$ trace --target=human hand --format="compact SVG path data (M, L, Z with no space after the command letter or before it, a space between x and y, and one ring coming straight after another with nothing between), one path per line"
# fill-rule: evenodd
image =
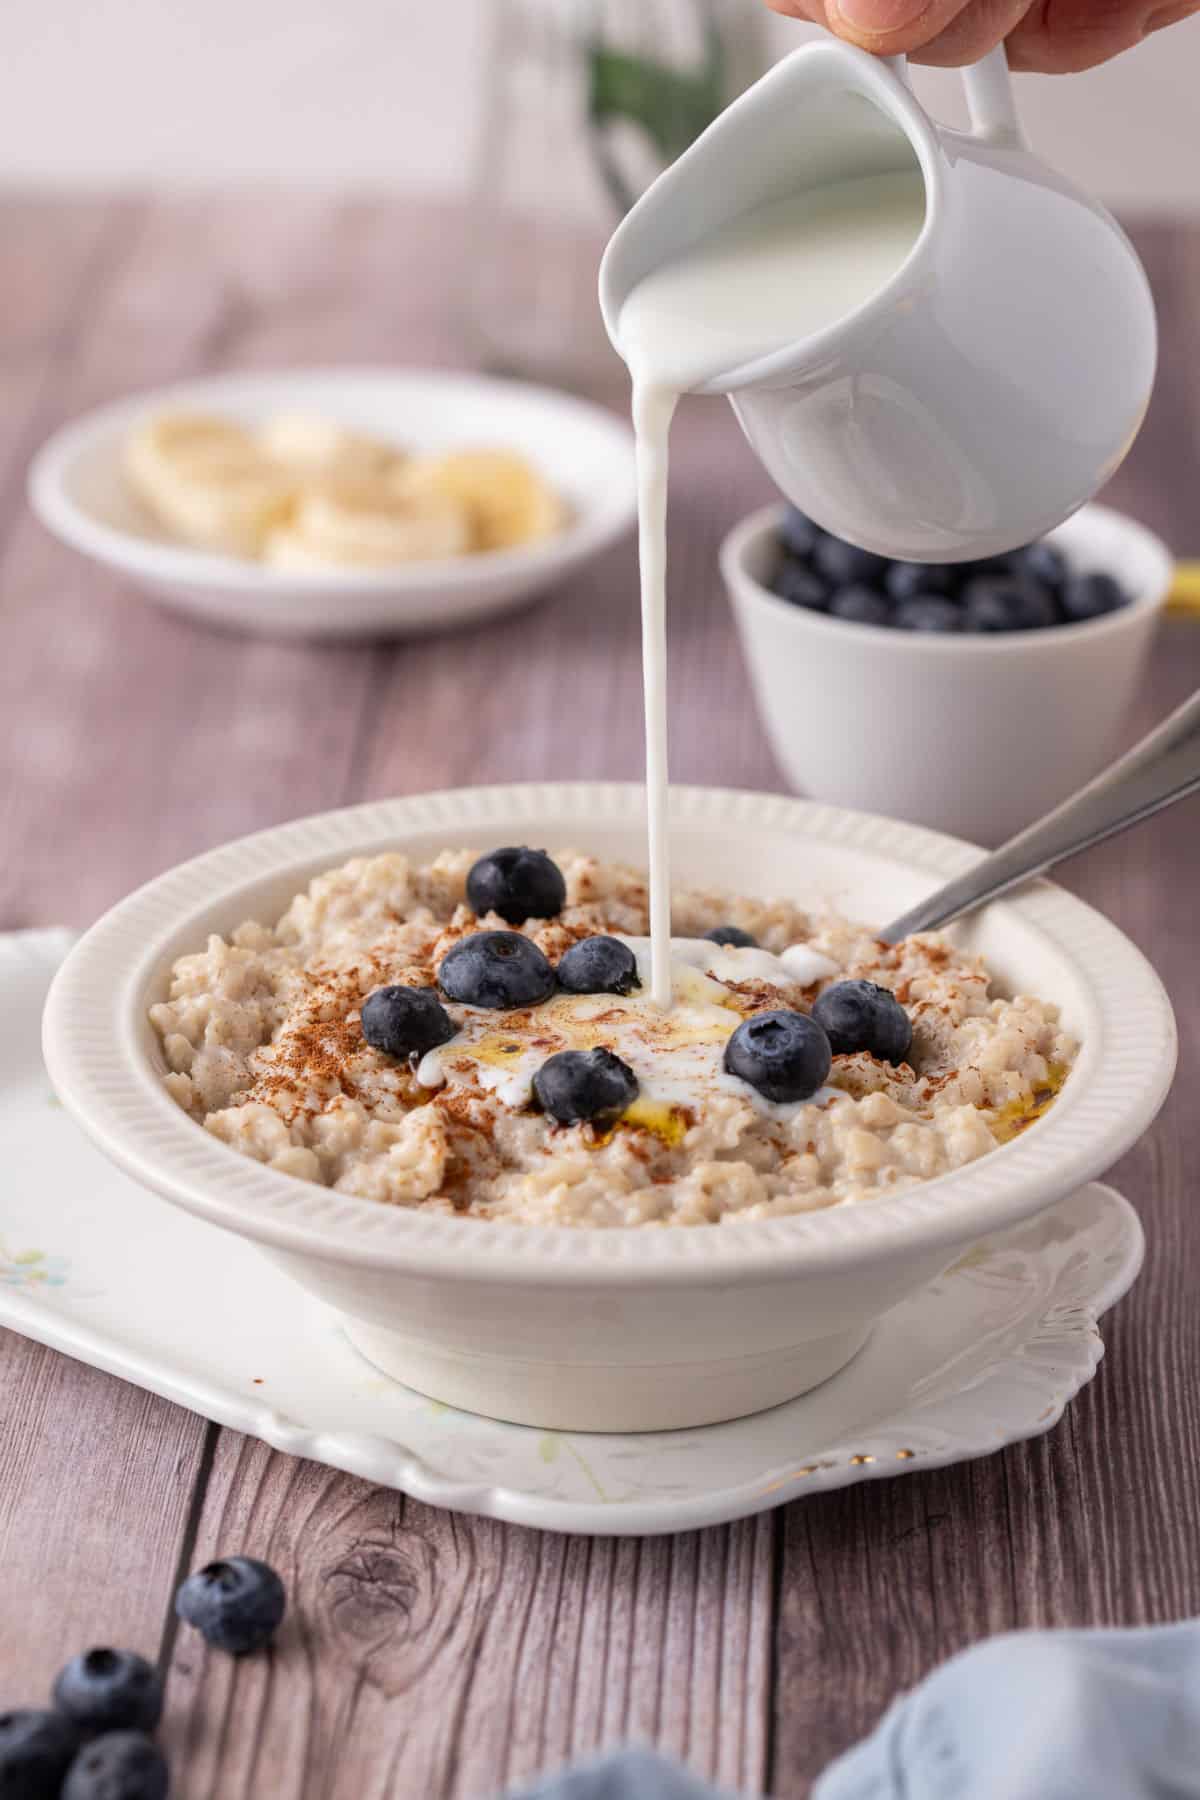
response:
M1151 33L1200 12L1200 0L1037 0L766 0L775 11L825 25L838 36L880 55L908 54L915 61L943 66L959 66L975 62L1001 41L1006 41L1011 66L1017 70L1064 73L1093 67L1138 44Z

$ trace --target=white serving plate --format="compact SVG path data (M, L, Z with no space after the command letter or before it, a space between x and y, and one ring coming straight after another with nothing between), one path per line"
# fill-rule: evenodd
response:
M0 1038L0 1153L9 1176L0 1199L0 1323L278 1448L401 1490L427 1503L546 1529L619 1535L677 1531L744 1517L807 1494L964 1460L1048 1430L1095 1370L1103 1350L1095 1321L1131 1284L1141 1263L1143 1240L1136 1214L1113 1190L1094 1184L962 1256L952 1269L891 1312L853 1363L817 1391L765 1413L700 1430L632 1435L567 1434L504 1424L445 1407L377 1374L349 1345L336 1317L245 1244L142 1191L102 1157L55 1102L37 1050L38 1022L48 984L72 938L50 931L0 937L0 986L7 1028Z
M613 413L568 395L524 383L430 370L348 369L222 375L145 393L96 410L56 433L34 458L29 477L30 503L49 531L170 606L213 624L277 636L359 637L401 635L469 623L526 603L562 581L630 529L636 510L631 432ZM122 475L122 449L131 427L147 413L171 410L211 411L253 423L279 412L314 412L421 452L494 445L513 448L528 456L569 502L571 522L552 538L516 549L387 568L297 572L191 548L168 539L130 493Z
M201 1217L254 1240L280 1269L342 1313L351 1339L374 1363L441 1401L509 1420L571 1430L653 1430L713 1423L791 1399L844 1366L886 1311L927 1284L983 1235L1011 1227L1094 1179L1136 1140L1162 1104L1175 1066L1175 1028L1166 993L1142 955L1094 910L1045 882L989 908L962 929L1002 982L1057 1002L1083 1045L1074 1073L1048 1115L1013 1142L954 1173L871 1202L792 1217L689 1230L584 1230L490 1222L373 1204L293 1179L242 1157L189 1120L163 1090L161 1049L146 1017L177 956L252 915L273 920L313 874L355 855L394 848L424 858L449 845L580 844L604 858L644 859L644 793L637 785L568 784L454 791L349 809L264 832L182 865L122 902L79 941L54 982L45 1011L44 1052L58 1094L103 1151L136 1180ZM732 869L743 892L793 895L881 924L974 860L970 847L906 826L771 796L682 788L673 793L671 818L677 883L728 886Z

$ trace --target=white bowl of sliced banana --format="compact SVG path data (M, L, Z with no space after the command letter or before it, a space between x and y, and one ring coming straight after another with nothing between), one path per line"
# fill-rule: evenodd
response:
M107 405L59 431L37 454L28 477L31 503L42 522L60 539L166 603L213 624L280 636L371 637L449 628L518 606L545 592L628 531L636 511L631 433L611 412L554 390L465 374L397 368L220 375Z

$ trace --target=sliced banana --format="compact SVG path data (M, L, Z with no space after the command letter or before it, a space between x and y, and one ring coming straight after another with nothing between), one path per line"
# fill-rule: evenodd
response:
M561 529L567 518L564 502L524 457L511 451L481 449L411 459L400 478L400 486L408 494L431 493L449 497L464 507L471 521L473 548L483 551L507 548L544 538Z
M412 494L400 491L396 483L376 479L328 482L303 493L291 524L270 534L265 547L265 560L276 567L298 569L353 565L381 566L418 560L432 560L464 555L471 545L470 519L462 505L439 493Z
M357 478L388 475L400 471L407 459L406 453L393 444L353 431L335 421L316 415L295 412L279 414L268 420L259 433L258 441L269 456L301 477Z
M294 505L296 478L282 469L261 449L248 431L233 422L197 415L153 416L134 431L126 445L125 470L132 489L161 525L184 540L198 546L244 556L257 556L268 532L285 520Z

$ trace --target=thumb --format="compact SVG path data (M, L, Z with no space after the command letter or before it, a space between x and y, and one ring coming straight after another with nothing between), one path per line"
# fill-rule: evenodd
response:
M895 53L916 49L938 35L977 0L826 0L825 13L830 29L870 50Z

